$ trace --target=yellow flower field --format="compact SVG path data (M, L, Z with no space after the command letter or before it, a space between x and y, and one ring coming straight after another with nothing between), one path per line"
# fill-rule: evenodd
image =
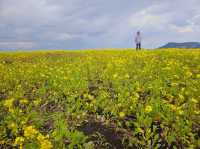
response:
M88 149L99 148L138 148L147 149L152 148L156 149L163 148L200 148L200 49L175 49L153 50L136 51L129 49L116 50L112 49L108 50L62 51L0 52L0 148L39 149L45 149L84 148Z

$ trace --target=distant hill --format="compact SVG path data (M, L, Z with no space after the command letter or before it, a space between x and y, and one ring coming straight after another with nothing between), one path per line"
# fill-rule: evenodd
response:
M200 48L200 42L188 42L178 43L174 42L170 42L165 45L159 48Z

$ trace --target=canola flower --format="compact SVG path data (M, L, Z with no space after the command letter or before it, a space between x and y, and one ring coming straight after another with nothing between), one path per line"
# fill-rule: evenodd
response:
M145 112L148 113L152 112L152 107L149 105L145 107Z
M169 104L170 109L174 112L176 112L176 114L180 115L184 115L184 112L181 107L178 107L172 104Z
M40 146L40 149L52 149L53 147L52 143L48 140L48 138L43 135L38 131L33 127L35 126L26 126L24 129L24 137L29 140L32 140L37 139L38 142ZM19 137L18 142L22 140L22 138L20 138Z
M116 72L113 76L114 79L118 77L118 74Z
M193 75L192 72L188 71L187 70L186 75L187 77L191 77Z
M184 98L184 96L180 94L179 93L178 97L183 100Z
M13 106L14 99L12 98L10 99L5 100L4 105L5 107L9 108Z
M2 84L0 96L11 97L15 97L12 99L2 100L0 104L8 110L2 110L6 120L2 120L2 124L11 131L9 137L3 127L2 135L5 136L0 142L0 144L4 144L13 145L13 147L22 149L31 144L37 144L38 148L44 149L59 148L56 140L62 145L66 145L62 138L54 140L56 136L52 136L50 127L48 123L46 129L46 121L50 122L57 118L56 116L61 112L65 115L67 119L74 119L77 124L88 118L88 116L99 116L98 120L109 122L108 118L117 115L116 121L115 125L120 125L127 113L133 113L137 115L141 110L145 113L150 113L154 111L153 107L156 107L155 111L159 110L158 115L166 115L165 119L162 120L154 115L146 114L145 117L138 115L138 119L134 120L132 125L136 125L137 132L144 134L145 138L148 134L157 135L153 132L149 132L148 123L149 118L154 118L151 120L159 120L162 127L165 122L163 134L168 134L170 139L166 136L165 140L168 144L172 141L178 144L176 136L180 138L183 148L187 148L184 144L193 144L193 149L198 146L196 137L191 137L198 133L191 125L198 123L199 112L199 101L200 97L199 86L200 53L192 50L178 51L174 48L173 51L167 50L154 52L148 51L134 53L133 51L114 51L104 52L100 51L73 53L64 52L61 54L56 52L48 53L44 52L31 54L32 56L23 53L6 56L0 55L0 84ZM186 121L185 126L184 133L179 130L183 127L175 123L171 124L175 116L179 122ZM151 141L147 138L138 139L137 136L133 136L136 144L134 144L140 146L145 141ZM82 147L83 142L78 138L73 140L71 144L76 143ZM172 132L168 132L169 126L173 126L173 132L177 134L174 139ZM141 109L136 108L138 104L144 104L144 100L146 106ZM51 140L50 138L38 131L40 130L51 136ZM83 98L90 102L86 102L79 97L86 92ZM73 131L78 127L72 125L71 125ZM153 99L162 99L161 103ZM128 121L126 128L130 126ZM66 136L65 132L63 132L62 136ZM88 89L88 85L93 86ZM37 119L41 119L38 124ZM36 129L36 123L39 130ZM162 110L158 109L162 106ZM42 113L48 110L45 114ZM25 126L28 124L32 126ZM52 115L49 115L50 111ZM54 141L55 147L53 145Z
M33 104L36 106L40 105L40 104L42 100L41 99L37 99L33 101Z
M88 98L89 100L93 100L95 98L93 96L88 94Z
M174 82L170 84L173 86L177 86L179 84Z
M198 115L200 114L200 109L199 111L195 110L194 112L197 116Z
M130 78L129 74L127 74L126 73L125 78L129 79L127 78Z
M13 121L12 123L8 125L8 128L12 129L16 129L17 127L17 126Z
M178 75L174 75L175 80L176 79L179 79L179 76Z
M52 143L50 143L52 142L48 140L48 137L46 137L43 135L38 131L33 127L35 126L27 126L25 127L24 128L24 137L20 136L21 137L16 137L14 144L14 146L19 146L20 149L24 148L23 147L23 145L26 140L26 138L29 142L36 139L37 140L39 145L40 145L40 149L52 149L53 147Z
M24 137L16 137L14 144L15 146L19 145L19 148L22 149L23 149L23 144L25 140Z
M176 111L177 109L177 107L175 105L171 104L169 104L169 107L173 110L171 111Z
M123 112L119 112L119 116L120 118L124 118L125 117L125 113Z
M184 112L181 107L177 107L176 109L176 113L181 116L182 115L184 115Z
M13 98L5 100L4 105L7 109L8 107L8 111L12 113L14 112L13 106L13 102L16 100Z
M43 135L40 133L39 133L37 137L37 141L38 140L40 145L40 149L52 149L53 147L52 143Z
M41 142L41 146L40 149L52 149L53 147L52 143L48 140L43 140L43 142Z
M24 136L29 139L31 139L35 137L38 133L38 131L32 126L25 126L24 131Z
M199 101L194 98L192 98L191 101L196 104L199 103L197 102Z
M179 116L180 115L183 115L184 113L184 111L180 109L179 108L177 112Z
M21 99L20 102L20 104L25 105L29 104L28 103L28 100L26 99Z
M162 68L164 70L171 70L171 67L167 67L169 66Z

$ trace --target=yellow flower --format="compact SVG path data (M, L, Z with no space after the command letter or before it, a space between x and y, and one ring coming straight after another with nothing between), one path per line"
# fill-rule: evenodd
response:
M125 78L129 78L130 77L128 73L127 75L126 73Z
M40 145L40 149L49 149L53 148L53 146L51 142L43 135L40 133L39 133L37 137L38 142L39 140Z
M43 142L41 141L45 140L45 136L40 133L39 133L37 137L37 139L39 142Z
M83 111L82 116L86 116L86 112L84 112Z
M24 105L28 104L28 100L26 99L21 99L20 102L20 104Z
M167 66L168 67L164 67L163 70L171 70L171 68Z
M117 106L119 107L122 107L122 104L120 103L119 102Z
M177 86L179 84L174 82L170 84L172 85L170 86Z
M178 110L176 109L178 108L174 105L170 104L169 107L174 111Z
M18 145L23 144L24 140L24 137L16 137L15 142L14 144Z
M200 78L200 74L197 74L197 78Z
M113 77L113 78L117 78L118 76L118 74L114 74Z
M199 115L200 113L200 111L194 111L195 114Z
M9 99L5 100L4 105L4 106L8 108L12 108L14 100L12 97L11 99Z
M184 113L184 111L180 109L178 109L177 112L179 115L183 115Z
M175 80L176 79L179 79L179 76L178 75L174 75Z
M184 99L184 96L180 94L178 95L180 99Z
M189 71L187 71L186 74L187 77L191 77L192 75L193 74Z
M88 98L89 100L93 100L94 98L92 95L88 94Z
M147 107L146 105L145 111L146 113L150 113L152 111L152 107L148 105Z
M19 145L20 147L20 149L24 148L23 147L23 144L25 140L24 137L16 137L14 144L15 145Z
M196 104L199 102L195 99L193 98L192 98L191 101Z
M13 98L9 99L8 99L4 102L4 106L9 109L7 110L12 113L14 112L13 105L13 103L15 99Z
M40 149L52 149L53 147L52 143L48 140L46 140L48 139L44 140L41 142Z
M26 124L26 120L23 120L20 122L21 124L22 125Z
M184 92L185 90L184 86L182 89L181 87L181 91Z
M38 131L32 126L26 126L24 129L24 136L31 139L35 137L38 133Z
M8 128L14 129L18 127L17 126L15 123L12 123L8 125Z
M124 112L120 112L119 115L121 118L125 117L125 113Z
M41 103L41 99L37 99L33 101L33 103L36 107L37 106Z

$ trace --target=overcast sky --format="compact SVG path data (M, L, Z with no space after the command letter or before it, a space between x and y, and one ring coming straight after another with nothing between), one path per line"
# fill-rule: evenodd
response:
M140 30L143 38L143 47L148 48L153 48L158 47L168 42L200 41L200 0L0 0L0 49L71 49L106 48L120 48L135 47L133 38L134 40L135 31Z

